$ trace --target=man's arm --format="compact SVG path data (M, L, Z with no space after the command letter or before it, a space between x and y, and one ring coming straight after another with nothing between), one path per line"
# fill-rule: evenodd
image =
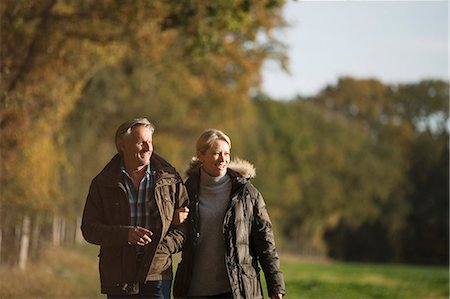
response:
M183 217L182 213L186 213L186 218L188 211L188 197L187 192L184 185L181 180L176 187L177 191L175 194L175 202L173 220L168 232L161 242L162 250L168 254L173 254L181 251L186 235L187 229L186 224L188 224L184 221L180 223Z
M130 226L112 225L106 224L105 217L105 213L102 201L98 187L94 179L90 186L89 192L84 206L81 229L83 236L87 242L98 245L119 246L127 244L129 241L129 230L134 228Z

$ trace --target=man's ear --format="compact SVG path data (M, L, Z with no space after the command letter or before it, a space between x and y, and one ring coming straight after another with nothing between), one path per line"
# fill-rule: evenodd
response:
M123 152L126 147L126 142L125 144L124 140L120 140L118 143L118 146L121 152Z

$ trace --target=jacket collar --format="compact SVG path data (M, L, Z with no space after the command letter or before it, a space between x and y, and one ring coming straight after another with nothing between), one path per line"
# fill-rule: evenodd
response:
M122 161L122 157L117 153L111 160L103 169L98 176L103 179L105 184L117 185L119 182L119 176L121 169ZM152 166L153 174L155 177L155 181L159 178L163 176L168 175L172 176L179 177L179 176L174 167L157 153L153 152L151 157L150 162Z
M237 192L242 188L248 183L249 179L245 178L238 172L230 168L227 168L227 174L231 179L232 185L231 192L231 196ZM193 192L198 195L200 184L200 165L196 168L189 171L190 176L186 181L186 186L189 193ZM191 200L197 200L197 196L193 194L189 194Z

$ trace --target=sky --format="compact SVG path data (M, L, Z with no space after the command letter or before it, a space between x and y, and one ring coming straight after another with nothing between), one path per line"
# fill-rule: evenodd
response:
M290 74L282 70L277 62L269 61L263 65L263 91L273 98L280 99L289 99L297 95L312 96L328 85L335 85L339 77L348 76L360 79L375 78L386 84L407 83L414 83L424 79L449 79L449 34L448 29L449 1L295 1L289 0L283 10L283 14L290 27L276 31L275 36L287 45Z

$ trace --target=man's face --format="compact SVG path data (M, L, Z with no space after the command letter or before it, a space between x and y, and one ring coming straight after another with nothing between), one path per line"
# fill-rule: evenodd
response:
M198 152L198 158L202 163L203 170L209 175L213 177L217 177L226 174L227 168L229 164L230 160L230 148L227 142L224 141L224 140L216 139L212 145L204 154Z
M136 167L148 165L150 162L150 158L152 154L153 150L152 137L152 133L150 129L143 126L134 126L131 131L131 136L125 137L122 141L120 147L122 151L124 160L127 167Z

